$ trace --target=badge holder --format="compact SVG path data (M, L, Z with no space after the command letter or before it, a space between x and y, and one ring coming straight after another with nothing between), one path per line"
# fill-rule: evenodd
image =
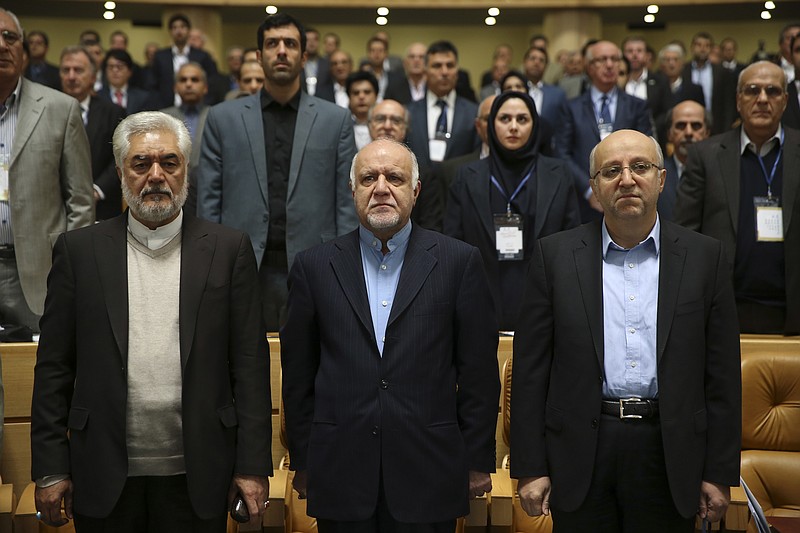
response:
M493 215L496 240L496 247L499 261L517 261L523 259L523 221L521 215L515 213L511 213L509 205L509 210L505 213Z
M450 137L450 133L444 133L438 132L434 139L429 140L429 157L432 162L442 162L445 158L447 147L447 142Z
M782 211L779 198L774 196L761 197L757 196L753 198L755 212L756 230L757 242L783 242L783 228Z

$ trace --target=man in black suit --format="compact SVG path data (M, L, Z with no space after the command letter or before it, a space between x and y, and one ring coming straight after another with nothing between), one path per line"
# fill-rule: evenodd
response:
M736 80L732 72L717 64L713 64L708 60L713 44L713 37L708 32L698 32L692 39L691 49L693 56L693 60L684 66L683 75L684 83L691 82L700 85L703 90L705 107L711 114L713 126L712 134L717 134L729 130L736 119L735 94Z
M736 98L737 108L742 118L742 126L690 147L684 176L679 186L674 220L691 229L718 239L723 243L733 276L741 333L800 334L800 225L795 217L800 196L800 132L781 126L781 117L787 105L784 71L772 62L760 61L750 65L742 72Z
M787 93L788 97L787 106L782 119L785 126L800 130L800 79L796 79L787 84ZM800 33L793 38L791 44L792 56L796 72L800 72Z
M168 26L173 43L171 47L161 49L156 52L151 69L150 89L156 91L159 96L159 107L167 107L181 104L174 91L174 78L180 66L190 61L200 64L205 72L207 79L215 78L218 74L216 64L209 54L202 50L191 47L188 43L189 32L191 28L191 24L187 16L179 13L169 18Z
M663 159L658 143L637 131L614 131L591 153L591 185L604 210L604 219L541 239L531 263L521 313L523 326L516 331L511 398L511 476L519 479L518 491L523 509L530 515L553 514L554 532L694 532L695 515L713 522L725 516L731 486L738 486L741 421L741 396L739 339L728 265L721 243L657 218L656 203L664 181Z
M386 99L392 99L406 105L413 101L421 100L425 97L426 91L426 74L425 61L427 46L422 43L417 42L409 45L406 49L406 54L403 60L403 65L405 76L395 76L390 78L384 97Z
M303 87L309 94L313 96L317 95L317 89L324 85L330 85L331 81L330 63L327 57L319 54L320 36L318 30L311 28L306 28L306 61L304 67L304 76Z
M125 116L125 112L122 108L91 94L95 78L95 65L85 48L78 46L64 48L60 61L61 84L65 93L75 98L83 108L84 122L90 146L94 189L96 220L103 220L117 216L122 212L122 207L120 183L115 167L111 142L113 133L118 124Z
M495 471L494 438L499 390L496 356L497 333L491 296L477 249L412 223L409 219L421 186L413 152L393 141L384 138L367 145L352 162L351 187L361 226L356 231L298 254L290 275L288 321L281 331L284 408L294 484L301 496L308 496L308 514L317 517L320 533L390 531L453 532L456 518L469 512L468 499L491 489L489 473ZM341 490L344 479L349 490Z
M153 92L135 86L132 82L134 64L131 57L126 50L112 49L107 52L103 65L105 83L102 90L98 91L97 96L107 101L112 102L125 110L128 115L143 111L155 110L158 106L157 97Z
M720 43L720 53L721 65L733 73L734 77L738 80L739 75L746 65L738 62L736 56L738 49L738 44L732 37L725 37Z
M61 87L58 67L47 62L46 57L49 45L49 39L46 33L34 30L28 33L26 37L29 53L29 63L24 75L27 79L61 91Z
M170 530L198 533L225 531L227 510L238 491L255 522L265 509L271 465L269 362L264 331L260 321L257 272L252 248L246 234L196 218L180 209L187 193L186 170L191 146L187 130L179 121L160 112L145 112L126 118L114 133L114 153L129 212L111 220L61 235L55 245L35 370L31 428L32 474L36 482L35 503L45 524L62 525L61 502L80 533L104 531L135 533Z
M642 36L629 36L621 43L623 54L629 65L628 80L624 88L627 94L646 100L654 122L658 123L667 111L666 100L667 95L670 91L669 84L664 77L648 70L647 65L648 59L647 44Z

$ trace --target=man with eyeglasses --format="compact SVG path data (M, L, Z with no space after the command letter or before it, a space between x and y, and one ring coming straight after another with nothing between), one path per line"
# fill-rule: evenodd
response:
M587 74L591 84L588 90L578 97L567 102L567 110L563 124L557 131L554 149L556 156L568 162L575 181L575 188L578 195L582 222L601 218L602 207L593 195L588 178L589 154L594 146L614 131L622 129L633 129L648 135L652 133L651 115L646 101L627 94L617 88L618 68L623 55L617 45L609 41L599 41L586 47L585 59Z
M91 224L94 220L94 205L89 145L78 102L72 97L22 78L23 58L23 31L16 16L0 7L0 295L0 323L24 325L36 331L44 306L47 274L51 265L51 245L59 233Z
M522 508L530 515L553 514L554 533L638 532L693 533L696 516L712 522L724 517L732 485L738 485L741 419L741 396L739 343L732 286L722 243L659 218L656 203L665 181L662 151L655 139L629 129L612 133L590 153L590 185L604 212L604 219L540 239L531 262L514 343L513 384L511 394L511 476L519 479L518 491Z
M711 126L709 114L702 105L694 101L688 100L678 104L666 113L666 121L668 125L667 140L672 150L672 155L665 158L665 166L666 174L664 188L659 197L658 204L659 216L665 220L673 220L674 208L678 185L684 173L689 147L693 144L709 137Z
M368 123L369 133L372 140L376 140L380 138L389 138L397 142L401 143L405 142L406 135L408 124L408 112L399 102L392 100L384 100L371 107L368 113Z
M780 125L787 102L785 75L780 67L770 62L762 61L750 65L741 74L737 90L736 105L742 120L741 127L709 139L689 148L685 175L679 186L675 214L676 222L722 241L732 270L741 333L800 334L800 228L794 219L800 186L800 132Z

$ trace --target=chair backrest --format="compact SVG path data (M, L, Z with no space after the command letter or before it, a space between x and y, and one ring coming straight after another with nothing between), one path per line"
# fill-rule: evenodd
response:
M743 355L741 364L743 389L742 408L743 425L742 430L742 449L752 449L786 451L800 451L800 353L788 354L766 351Z
M510 445L510 411L511 389L513 357L509 357L503 365L502 378L501 413L503 439L507 447Z

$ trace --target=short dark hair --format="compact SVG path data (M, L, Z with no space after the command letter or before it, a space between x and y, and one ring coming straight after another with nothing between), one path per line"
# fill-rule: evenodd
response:
M303 25L297 19L286 13L279 13L268 16L261 24L258 28L257 33L258 50L263 50L264 38L264 32L270 29L294 25L298 31L300 36L300 48L301 54L305 52L306 48L306 31Z
M310 33L315 33L319 36L320 36L320 32L315 28L311 27L307 27L305 30L306 35Z
M530 54L534 51L538 51L545 55L545 64L549 64L549 57L547 51L543 48L536 46L532 46L527 50L525 54L524 59L527 59Z
M529 42L530 43L531 43L537 40L541 40L545 41L545 43L549 44L549 41L547 37L543 34L535 34L530 37Z
M106 68L109 58L112 58L116 60L124 63L128 68L128 69L133 70L133 63L132 59L130 55L127 51L119 49L110 49L106 54L103 64L103 71Z
M426 63L427 61L427 57L434 54L445 53L454 53L456 60L458 60L458 53L457 49L453 43L449 41L445 40L441 40L433 43L429 46L426 52Z
M365 81L369 82L372 86L377 96L379 92L379 87L377 79L371 72L365 71L357 71L348 75L345 82L346 93L350 96L350 91L353 84L358 82Z
M180 13L176 13L170 17L168 21L167 28L170 29L175 22L180 21L184 23L188 28L191 28L191 22L188 17L184 14Z
M779 43L783 40L786 33L789 29L796 27L800 27L800 21L796 22L795 22L787 24L782 28L780 32L778 41Z
M368 52L371 45L371 44L375 42L379 42L383 44L386 52L388 52L389 48L389 44L385 39L375 36L373 36L368 40L366 46Z
M88 29L81 32L79 40L81 45L94 44L98 44L101 42L99 33L95 30Z
M38 30L34 30L27 33L27 37L29 38L36 35L41 36L43 40L46 47L49 47L49 40L48 36L45 32Z
M697 32L692 38L691 44L695 44L693 43L698 39L702 39L709 40L713 46L714 40L712 36L709 32L703 31L699 32Z
M128 36L124 31L120 30L114 30L110 35L110 40L113 40L114 37L120 35L118 36L122 36L127 46L129 42L129 40Z
M704 123L706 130L710 133L713 123L711 116L707 109L703 106ZM665 122L668 129L672 128L673 118L673 108L668 109L665 115ZM682 101L678 103L683 103Z

